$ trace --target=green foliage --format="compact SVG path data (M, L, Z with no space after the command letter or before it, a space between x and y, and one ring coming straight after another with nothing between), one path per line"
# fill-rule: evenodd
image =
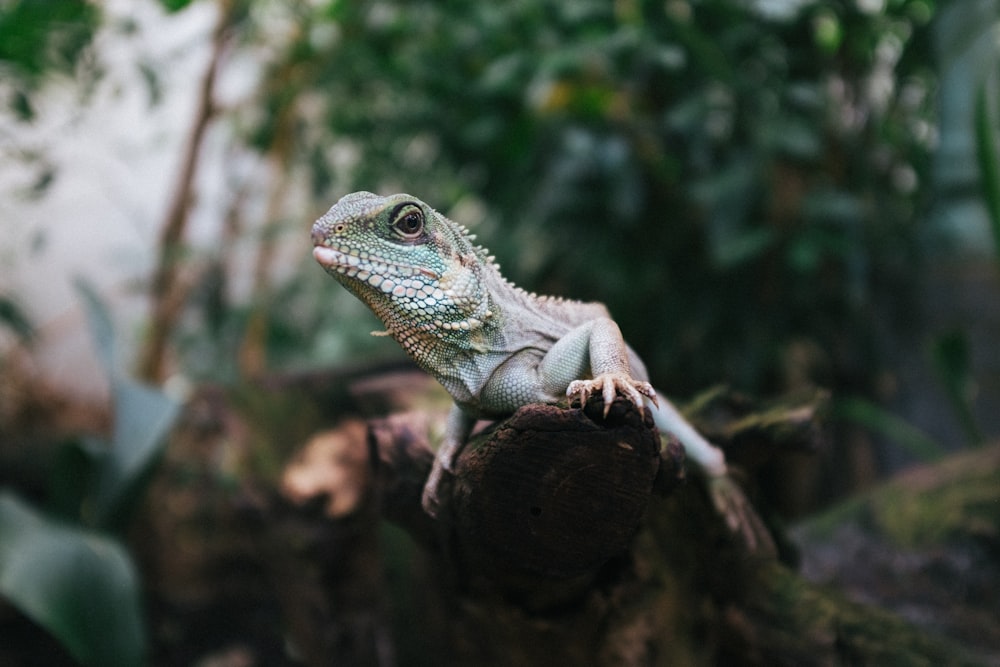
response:
M231 46L268 59L256 102L223 111L244 140L308 187L309 202L288 214L302 235L309 220L350 190L410 191L464 222L473 224L511 278L528 289L607 302L656 379L672 392L688 393L721 381L755 392L770 392L785 383L784 357L801 342L823 352L809 378L840 390L869 395L881 364L876 330L905 322L921 258L919 214L928 207L936 83L929 33L939 8L927 0L862 3L819 2L519 0L502 3L408 0L369 3L325 0L309 3L229 3ZM235 354L256 313L268 311L268 359L286 366L396 348L366 336L374 323L331 285L313 263L305 262L299 275L248 307L231 307L222 267L196 291L180 354L194 373L236 377ZM140 66L154 100L159 94L154 65ZM182 10L189 0L158 0L169 11Z
M95 487L93 510L95 524L107 528L123 528L136 504L138 492L137 486L145 482L152 467L158 458L165 438L177 415L178 405L160 391L126 378L118 378L114 384L115 421L112 440L104 450L105 455L101 461Z
M81 282L76 286L87 308L88 318L99 355L111 381L114 419L111 443L105 443L92 440L69 444L74 453L62 458L66 463L56 481L56 486L68 483L81 487L85 495L79 499L80 519L97 528L113 531L123 529L135 504L144 482L158 458L163 442L179 411L179 405L160 391L142 384L128 377L121 371L116 350L113 328L108 312L92 288ZM89 479L89 485L79 485L79 479Z
M99 22L100 14L97 4L75 0L14 0L5 3L0 14L0 67L15 77L25 86L13 100L14 108L21 117L30 117L33 113L26 93L52 72L72 73L81 55L90 42Z
M169 12L176 12L185 8L191 4L192 0L160 0L160 4Z
M83 665L142 665L145 640L139 596L139 583L130 558L119 542L106 533L123 530L178 411L178 405L163 394L123 376L118 369L113 329L108 311L91 288L80 283L79 290L87 309L97 349L111 380L115 414L111 443L90 439L68 442L60 453L53 472L49 499L51 515L41 513L7 491L0 496L0 594L58 639Z
M834 417L840 420L856 424L897 444L919 461L929 462L941 459L945 453L941 446L926 434L908 422L875 403L863 398L853 397L836 400L831 411Z
M530 289L607 302L657 378L667 378L673 391L689 391L723 380L753 390L768 390L779 380L778 360L792 341L809 340L831 353L825 383L862 387L875 363L870 317L881 294L905 316L913 269L920 261L913 217L924 204L932 141L914 128L933 126L932 73L927 31L934 5L909 1L888 3L884 11L868 11L852 3L794 3L778 15L746 2L520 2L497 3L428 2L328 3L300 16L300 35L274 64L262 90L266 104L251 136L262 151L273 145L301 103L309 110L293 128L297 155L310 176L319 211L349 189L406 190L455 214L486 204L479 232L512 279Z
M949 543L968 546L996 533L1000 473L995 449L987 448L953 454L932 466L899 476L862 494L856 495L809 519L796 529L802 541L829 540L850 524L864 532L872 532L887 544L905 549L911 556L915 550L931 548L932 558L939 559Z
M959 421L960 425L969 444L980 445L984 443L985 438L979 426L973 410L975 386L972 372L971 351L967 336L963 331L957 330L937 336L932 342L931 349L932 367Z
M138 578L129 556L117 541L87 530L54 521L10 493L0 491L0 591L4 598L55 636L81 664L91 666L137 666L143 664L144 629L142 625Z
M991 227L997 261L1000 262L1000 128L997 123L1000 116L1000 99L995 92L997 86L984 82L978 90L975 106L975 124L976 154L978 159L982 191ZM991 88L995 90L991 100Z
M82 87L99 75L98 69L87 55L101 19L101 14L98 3L75 0L8 0L0 4L0 102L11 119L20 122L32 122L37 114L35 96L44 83L58 75L69 75ZM30 183L21 194L29 200L44 195L56 177L58 171L37 146L22 145L17 133L9 128L4 137L3 159L33 173ZM0 302L7 312L0 314L0 320L10 313L5 302Z

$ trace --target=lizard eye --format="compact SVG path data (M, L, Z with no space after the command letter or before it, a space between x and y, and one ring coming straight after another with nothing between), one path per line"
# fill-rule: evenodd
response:
M412 207L406 207L398 215L394 224L395 229L405 238L409 239L413 239L417 237L422 233L424 226L424 218L423 214L419 209Z

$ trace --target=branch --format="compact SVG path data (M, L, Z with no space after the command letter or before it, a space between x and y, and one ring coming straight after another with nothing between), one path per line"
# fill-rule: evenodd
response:
M149 382L159 384L166 374L166 352L169 339L185 302L186 291L183 287L180 276L182 242L188 222L199 158L206 131L215 114L214 95L215 83L228 39L228 29L231 23L236 4L230 0L220 0L218 19L212 35L212 49L208 65L200 83L195 116L185 147L177 182L162 225L158 242L158 261L151 281L150 290L152 313L149 326L149 337L140 355L138 376Z

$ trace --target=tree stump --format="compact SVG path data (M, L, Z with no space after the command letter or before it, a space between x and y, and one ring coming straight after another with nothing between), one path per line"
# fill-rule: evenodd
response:
M604 564L625 552L647 507L660 465L660 444L647 414L645 419L623 401L617 401L604 419L599 401L588 413L545 405L528 406L474 443L460 460L449 504L454 521L454 540L469 583L483 590L496 590L533 608L557 604L566 596L587 586Z

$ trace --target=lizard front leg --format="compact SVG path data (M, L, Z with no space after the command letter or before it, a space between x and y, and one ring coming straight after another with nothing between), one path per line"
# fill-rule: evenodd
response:
M629 362L629 352L617 324L609 318L598 318L577 327L559 339L545 355L539 365L539 376L548 388L555 393L565 387L565 394L571 398L578 397L584 404L592 393L600 392L604 402L606 415L616 395L620 394L631 401L642 411L644 396L656 403L656 393L648 382L634 378Z
M469 416L457 405L452 405L445 424L445 428L441 444L438 450L430 473L424 487L422 497L422 506L429 515L436 518L441 508L441 495L446 478L452 475L458 458L464 448L476 422L475 418Z

